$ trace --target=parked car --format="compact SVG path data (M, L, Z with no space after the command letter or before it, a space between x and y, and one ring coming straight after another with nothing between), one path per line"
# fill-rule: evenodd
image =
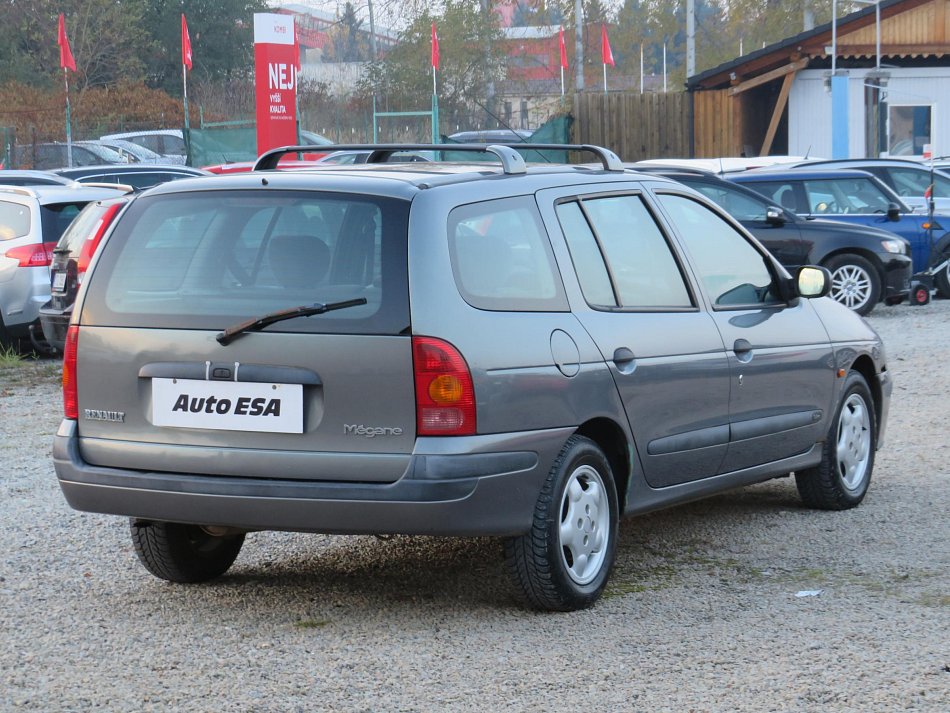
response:
M72 180L47 171L22 169L24 170L0 170L0 185L13 186L65 185L69 185Z
M351 150L349 151L334 151L317 160L318 163L338 164L342 165L351 164L361 164L366 162L372 152L368 150ZM390 155L386 158L386 162L396 163L415 162L425 162L435 160L431 152L398 152Z
M67 331L77 292L84 279L85 274L103 236L110 227L115 217L132 198L133 194L89 202L79 213L62 235L54 248L50 269L51 298L40 308L39 315L43 334L50 347L59 351L64 350Z
M489 129L487 130L464 131L453 133L447 137L451 142L460 143L493 143L497 142L502 144L515 142L516 143L528 142L533 132L532 131L517 129Z
M879 179L902 199L907 205L919 212L924 212L928 210L927 200L924 195L929 186L933 185L932 193L936 211L950 215L950 176L937 169L931 172L930 167L913 160L895 159L883 159L860 159L814 160L800 163L790 167L808 170L818 170L842 168L866 171Z
M53 173L83 183L112 183L132 186L134 189L140 190L169 181L201 176L212 175L207 171L182 165L125 164L119 165L93 166L69 169L58 169Z
M867 226L857 226L837 221L803 218L778 206L753 190L702 171L680 169L652 168L635 164L636 169L671 178L696 190L724 209L758 239L790 272L805 264L822 265L832 273L832 298L861 315L869 314L879 301L896 304L904 300L909 293L912 270L909 243L892 232Z
M159 155L163 163L170 164L185 164L187 160L187 150L181 129L161 129L159 130L148 130L117 133L100 136L100 140L105 141L120 139L142 146Z
M864 171L848 170L807 170L801 168L781 171L756 171L730 175L729 180L747 186L787 209L800 215L830 218L861 225L884 228L901 236L910 242L914 271L919 272L930 267L932 255L928 216L913 213L907 205L878 179ZM950 215L935 215L934 242L938 251L944 246L950 247ZM942 296L950 297L950 266L935 275L935 283Z
M161 164L165 163L161 155L145 147L123 139L119 139L101 140L93 141L83 143L96 143L107 147L115 151L125 159L126 163L157 164Z
M45 341L39 331L39 310L50 298L50 267L53 249L66 228L88 202L120 194L116 189L84 186L74 183L67 186L43 185L28 187L0 187L0 342L5 346L16 346L22 341L30 340L36 349L46 349Z
M69 161L69 146L64 143L45 143L22 145L16 147L15 153L17 166L29 167L35 170L46 170L72 166L74 167L104 164L122 164L126 161L116 152L104 146L74 142L71 149L72 157L72 162Z
M148 572L172 582L208 581L229 569L249 531L273 529L308 532L502 536L510 575L527 601L539 609L570 610L591 605L603 590L616 555L619 514L640 513L793 472L805 503L828 510L855 507L867 492L892 390L883 343L866 322L829 298L828 270L803 266L794 277L721 208L676 181L627 172L612 152L594 148L603 170L568 165L528 167L514 148L492 146L499 163L454 164L438 174L422 163L277 172L280 151L265 154L252 174L169 182L137 196L117 218L86 275L67 334L63 373L65 417L53 444L56 473L68 503L76 509L129 516L135 551Z

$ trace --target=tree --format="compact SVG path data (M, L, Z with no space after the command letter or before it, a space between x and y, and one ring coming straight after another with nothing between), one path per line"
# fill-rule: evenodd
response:
M329 50L326 54L326 59L331 61L348 62L362 61L368 58L368 43L366 33L362 28L363 21L357 17L355 9L351 2L346 2L343 12L337 24L329 31L331 42Z
M253 70L253 14L270 11L265 0L186 0L182 2L167 0L145 0L146 6L143 22L154 38L153 49L147 60L149 84L173 93L181 93L182 80L180 16L183 11L186 17L193 50L193 66L192 75L196 81L206 80L215 81L251 77Z
M432 91L431 44L431 24L436 23L440 47L440 62L438 96L441 111L462 111L482 103L487 95L489 84L502 76L503 58L495 51L486 59L484 47L501 39L496 13L492 13L487 22L478 4L460 0L447 0L440 16L425 10L414 18L401 35L399 44L382 60L371 64L366 77L360 82L358 90L365 95L375 94L385 105L412 110L428 107Z

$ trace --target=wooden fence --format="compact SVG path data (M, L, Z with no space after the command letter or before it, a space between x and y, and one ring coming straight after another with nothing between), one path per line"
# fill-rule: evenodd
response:
M574 94L573 111L573 142L588 143L610 148L625 161L635 161L653 158L690 157L690 127L689 97L685 92L665 93L592 93Z

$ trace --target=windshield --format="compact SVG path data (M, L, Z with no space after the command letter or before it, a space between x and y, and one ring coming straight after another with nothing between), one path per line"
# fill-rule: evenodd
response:
M244 320L296 305L331 303L366 298L366 305L328 313L318 320L301 318L273 325L270 331L396 334L409 326L406 241L408 202L351 194L263 190L239 191L208 191L140 197L123 214L105 245L84 306L84 318L101 325L209 329L220 330Z
M743 192L730 187L707 183L703 181L693 181L687 178L677 178L684 184L696 190L717 204L737 220L762 221L766 219L767 208L772 204L767 201L750 196Z
M931 174L929 170L907 167L909 168L889 168L888 171L892 179L895 190L901 197L922 197L927 189L931 184ZM950 197L950 178L938 172L933 173L934 197Z

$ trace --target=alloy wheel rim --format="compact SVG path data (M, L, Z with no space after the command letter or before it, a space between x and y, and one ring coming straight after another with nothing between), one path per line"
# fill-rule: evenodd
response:
M564 489L560 507L559 544L562 561L569 576L577 585L586 585L595 579L604 565L610 537L609 519L610 511L607 492L600 474L591 466L581 465L572 472Z
M868 470L871 452L870 416L864 399L858 394L851 394L843 405L839 416L837 445L836 449L838 472L844 487L851 491L858 491L862 485Z
M837 301L852 310L862 307L870 299L872 282L869 274L863 269L855 265L845 265L833 271L831 296Z

